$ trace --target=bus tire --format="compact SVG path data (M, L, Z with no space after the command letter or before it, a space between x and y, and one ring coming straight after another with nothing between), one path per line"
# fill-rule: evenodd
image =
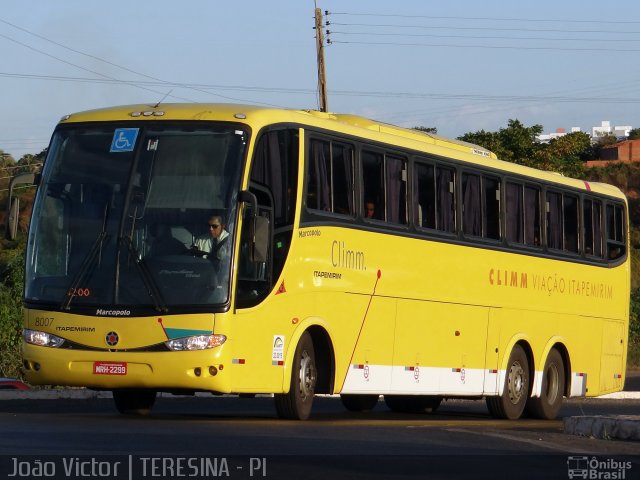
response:
M130 415L148 415L150 412L155 402L157 393L155 390L113 390L112 392L115 405L117 409L121 414Z
M358 394L341 394L340 396L342 404L347 410L355 412L368 411L372 410L377 404L379 399L379 395L369 394L362 395Z
M490 413L494 418L509 419L513 420L521 417L528 399L530 379L528 359L523 349L520 345L515 345L509 357L505 379L503 394L498 396L491 396L486 398L486 403Z
M552 349L549 354L545 362L542 380L541 396L529 398L526 408L528 414L535 418L546 419L556 419L562 404L564 394L565 380L565 376L564 363L561 355L556 349Z
M440 405L443 397L436 396L414 395L385 395L384 398L386 404L389 409L394 412L405 413L424 413L427 411L435 412Z
M293 361L291 379L289 392L285 394L278 394L274 395L276 410L279 418L290 419L305 420L310 416L317 379L317 372L315 362L315 353L312 339L309 333L305 332L300 339L296 349Z

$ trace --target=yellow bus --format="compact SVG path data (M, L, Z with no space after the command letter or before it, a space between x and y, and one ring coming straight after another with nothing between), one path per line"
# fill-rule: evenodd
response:
M625 197L612 186L581 181L500 161L484 148L354 116L226 104L127 105L64 116L54 131L38 186L29 233L26 259L23 369L29 383L80 386L111 391L121 413L148 413L158 393L273 394L278 416L303 420L310 416L314 394L339 394L347 410L371 410L382 396L392 411L423 412L436 409L444 398L485 398L491 415L515 420L525 412L540 418L555 418L564 397L600 395L622 389L625 375L629 305L628 213Z

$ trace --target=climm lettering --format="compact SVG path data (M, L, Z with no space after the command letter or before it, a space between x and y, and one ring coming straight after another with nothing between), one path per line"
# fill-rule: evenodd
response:
M489 281L490 285L519 288L528 288L528 278L527 273L507 270L492 269L489 272Z
M357 270L366 270L364 252L360 251L356 251L346 247L345 242L333 240L331 250L331 260L333 267L339 267Z

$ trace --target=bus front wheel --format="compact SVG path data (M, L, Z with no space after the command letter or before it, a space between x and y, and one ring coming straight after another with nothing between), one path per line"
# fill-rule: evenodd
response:
M117 409L121 414L132 415L148 415L155 402L157 393L155 390L113 390L112 392L115 405Z
M310 416L315 390L317 379L317 371L315 361L315 355L313 343L311 336L308 332L305 332L300 339L296 349L293 361L290 388L288 393L274 395L277 414L280 418L305 420Z
M555 349L550 351L545 364L543 372L541 396L529 398L526 408L528 413L535 418L546 419L555 419L559 413L564 395L565 377L564 364L560 353Z
M528 360L523 348L519 345L515 345L510 355L505 377L505 382L502 395L487 397L486 403L490 413L494 418L511 419L511 420L520 418L526 405L529 391L529 365Z

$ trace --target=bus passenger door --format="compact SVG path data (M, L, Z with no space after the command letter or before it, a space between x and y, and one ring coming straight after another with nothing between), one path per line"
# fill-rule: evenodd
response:
M283 386L284 367L277 356L285 354L289 348L295 348L290 342L293 329L291 319L296 315L294 299L290 293L278 289L283 283L286 261L292 237L297 195L299 152L299 131L295 129L276 129L263 132L256 143L250 174L249 193L255 195L258 216L267 218L269 225L269 246L264 261L254 258L251 253L254 234L251 227L253 212L245 208L235 272L235 314L231 320L230 330L231 334L230 341L233 345L232 376L232 388L234 392L246 393L278 392Z

